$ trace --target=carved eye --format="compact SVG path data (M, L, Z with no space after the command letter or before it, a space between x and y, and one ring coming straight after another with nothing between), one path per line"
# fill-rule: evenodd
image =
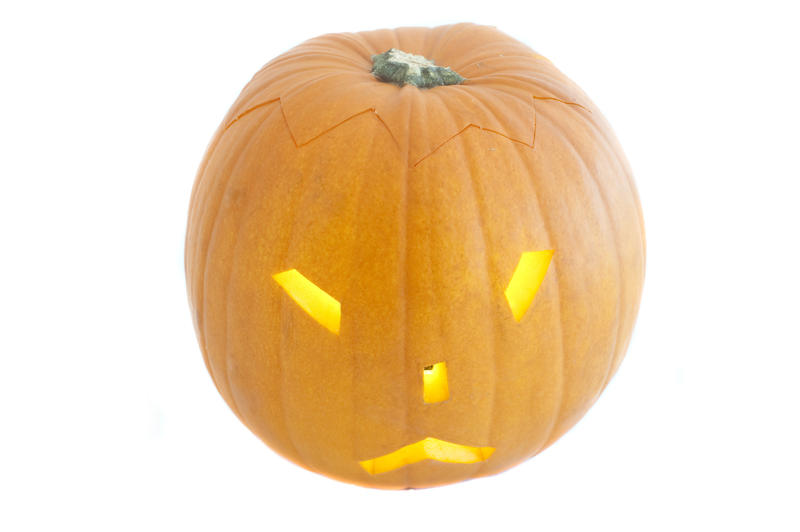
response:
M548 270L554 250L543 250L522 253L520 260L504 293L516 321L520 322L533 301L540 286Z
M334 298L301 274L295 268L273 275L275 280L298 305L320 324L333 333L338 335L340 330L341 308L339 301Z

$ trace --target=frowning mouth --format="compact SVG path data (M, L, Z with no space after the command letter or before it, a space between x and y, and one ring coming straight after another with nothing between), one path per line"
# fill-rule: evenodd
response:
M429 459L449 463L474 463L487 460L496 449L492 447L473 447L449 442L430 437L405 446L395 451L379 457L358 462L371 476L387 472L424 460Z

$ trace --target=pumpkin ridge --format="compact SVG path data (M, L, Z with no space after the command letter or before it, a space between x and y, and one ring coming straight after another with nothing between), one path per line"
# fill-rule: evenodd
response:
M231 302L233 292L231 288L234 280L235 262L231 261L230 267L228 272L225 291L226 295L225 302L224 334L225 342L224 354L225 358L225 377L230 395L234 411L240 420L244 420L236 398L236 394L232 385L230 376L233 358L231 355L231 337L229 329L231 318L231 313L233 306ZM238 220L238 227L235 232L231 246L233 250L233 256L236 257L236 250L241 240L241 234L246 224L242 223ZM222 201L224 201L227 194L230 189L230 181L227 186ZM252 138L256 138L255 134Z
M224 185L221 187L218 206L214 216L214 220L209 236L203 275L204 283L208 276L209 257L219 225L223 205L230 190L231 183L237 174L236 170L244 159L241 154L245 153L248 148L253 145L258 137L258 133L266 127L266 119L254 127L255 133L251 135L236 161L231 167ZM234 396L233 388L229 376L229 365L230 359L228 349L228 319L230 311L226 298L224 335L227 348L223 351L224 363L220 366L225 368L219 379L223 379L227 387L227 393L230 398L231 408L239 419L244 419ZM232 266L228 276L226 292L230 297L230 283L232 279ZM235 240L233 246L235 248Z
M284 400L278 403L281 413L279 418L283 423L283 433L286 437L278 439L289 449L283 450L280 454L289 460L311 471L317 471L308 465L306 460L299 450L292 436L287 420L287 415ZM278 365L273 367L279 374L276 379L279 388L278 393L283 394L283 366L280 352L282 348L281 343L281 338L277 338L279 342L278 347ZM283 116L277 117L276 113L280 112L280 107L270 109L268 115L262 119L260 127L268 127L271 120L284 120ZM237 234L237 240L234 249L233 255L234 259L231 265L231 277L234 272L239 254L237 251L239 241L238 237L241 231L246 225L242 223ZM249 212L249 207L252 201L258 198L247 196L247 206L242 206L242 211L245 213ZM292 198L294 205L290 212L298 213L296 206L299 202L302 196L299 195ZM232 291L228 288L228 301L232 296ZM248 143L241 153L246 153L246 148L252 144ZM226 358L229 358L229 351L226 350ZM287 134L291 139L291 133L287 130ZM252 135L252 139L257 138L257 135ZM226 320L226 337L228 324ZM279 127L276 123L273 127ZM232 390L231 394L233 398Z
M472 154L468 152L463 144L458 143L452 148L460 154L459 160L465 161L465 175L458 175L458 179L464 184L464 189L470 191L465 195L465 199L472 198L472 206L461 205L475 214L481 235L485 283L482 284L491 291L491 262L489 240L484 222L486 217L476 182L476 176L472 169ZM491 343L492 352L486 356L491 360L492 383L491 387L492 399L488 417L486 421L486 433L483 440L474 443L478 445L494 446L492 439L493 417L496 403L497 371L496 355L497 351L496 329L497 319L493 317L491 326L485 327L492 338ZM464 468L464 479L469 479L477 477L488 462L484 460ZM448 113L446 117L455 124L456 118L454 114ZM445 98L444 93L430 96L438 98ZM469 124L458 135L471 128ZM436 285L440 287L443 283L440 280Z
M439 27L436 41L430 47L426 46L427 42L423 45L418 53L437 62L440 60L440 54L443 48L455 37L465 30L473 25L469 23L456 23ZM398 28L392 32L396 35L398 31L406 31L414 28L406 27L404 28ZM426 39L431 38L429 34Z
M475 62L469 54L474 53L479 53L491 46L498 46L506 51L508 46L519 47L523 49L530 50L528 46L509 37L493 27L471 23L456 23L447 27L444 42L440 44L437 54L430 54L440 60L442 52L447 55L446 47L463 36L469 29L472 33L469 39L470 43L464 47L459 47L459 56L463 57L467 54L462 63L454 62L454 69L458 70Z
M285 368L286 350L286 342L285 335L280 334L278 340L278 366L279 376L277 380L279 388L278 393L281 399L281 417L285 429L286 439L300 460L298 463L310 471L317 472L316 468L310 465L306 453L302 452L297 444L285 405L289 403L286 399L288 394L285 384L285 376L287 372ZM301 211L298 207L302 205L302 201L310 189L312 173L303 173L301 183L293 196L292 208L288 211L292 213L289 224L289 234L284 248L281 253L281 259L277 264L284 265L288 264L288 258L296 232L297 221L300 216ZM285 319L288 302L282 297L280 304L280 320L282 324ZM287 132L294 143L291 131Z
M207 156L207 160L202 170L198 172L197 184L198 195L206 181L207 169L212 159L217 152L217 148L224 138L224 133L227 128L220 127L216 133L206 152ZM190 214L189 225L198 225L197 233L201 232L203 228L200 222L201 218L205 215L209 203L212 202L212 198L205 198L205 201L201 204L197 201L190 205ZM217 190L220 194L224 192L224 185ZM253 129L259 126L253 125ZM195 216L191 216L194 211Z
M407 351L408 347L407 337L408 333L409 312L407 300L408 296L408 253L409 243L408 226L409 204L409 192L408 181L410 177L410 170L407 162L410 148L410 142L407 136L403 149L402 159L406 164L401 165L403 169L401 178L403 194L402 199L403 203L402 214L402 236L400 240L404 242L401 262L402 266L401 270L403 275L402 282L403 328L402 339L403 343L400 352L403 359L403 365L406 369L406 400L404 404L404 440L409 440L409 419L408 392L410 375L414 375L415 371L408 372L409 359ZM406 487L410 487L409 480L409 469L407 466L404 470L404 482ZM407 128L410 127L411 114L407 113Z
M438 58L443 43L443 39L445 44L452 30L450 31L443 31L435 33L435 42L429 42L434 35L434 33L430 32L426 35L426 39L423 47L424 55L428 57Z
M512 59L535 60L533 61L544 60L551 64L550 60L546 57L533 51L529 54L509 54L505 53L501 56L494 54L487 55L472 59L459 68L459 70L465 70L475 67L481 68L477 65L490 62L493 60L501 60L505 61ZM470 76L468 79L477 81L487 76L477 75L479 76ZM492 74L488 74L490 77Z
M351 376L350 394L351 402L351 408L353 412L359 413L357 398L357 391L355 383L358 380L361 373L362 357L357 356L353 349L348 349L347 352L350 358L350 364L353 369ZM352 446L351 450L351 454L354 461L360 461L359 454L356 450L358 439L358 415L356 415L350 430ZM368 182L362 175L355 193L355 204L361 206L362 204L361 199ZM355 208L353 216L356 229L360 228L359 221L368 219L364 216L362 216L359 210ZM343 293L348 293L352 290L355 280L351 278L347 285L343 289ZM375 136L370 136L373 146L370 151L374 152ZM356 239L353 239L353 247L357 247ZM357 259L353 258L351 264ZM358 234L358 229L354 232ZM355 257L355 253L351 254Z
M516 69L512 71L499 70L494 72L484 74L483 76L472 78L475 83L481 82L488 83L499 83L511 86L529 93L533 98L544 100L550 99L558 101L564 104L578 106L591 113L591 102L586 94L570 80L564 76L550 63L551 68L545 69L530 69L523 71ZM587 104L581 104L576 100L585 100Z
M640 238L642 245L642 275L644 276L646 256L646 237L644 228L643 213L638 193L628 161L624 157L619 155L624 153L609 124L602 128L595 120L588 120L587 122L592 129L599 134L599 136L604 142L608 150L613 153L621 169L628 187L631 198L638 216L638 221L637 228L640 234ZM603 116L599 115L598 120L602 120L607 122Z
M198 269L202 271L201 281L199 287L201 291L202 307L199 311L203 314L202 320L205 324L208 305L206 285L208 278L209 257L213 249L214 240L219 226L220 214L231 181L236 173L234 171L243 160L242 153L255 142L259 135L251 133L250 137L244 145L237 158L229 163L230 169L224 182L217 189L217 198L211 203L217 205L212 214L208 213L211 218L210 224L205 241L205 249L203 253L203 265ZM224 375L224 381L227 387L227 393L233 403L231 407L235 414L241 419L241 414L232 398L231 386L227 376L227 368ZM253 132L261 131L265 126L267 119L253 126ZM204 350L208 351L207 338L204 332L201 339ZM217 384L220 388L222 376L217 376ZM198 231L202 231L204 226L198 223ZM207 212L208 206L204 204L202 211ZM211 362L211 357L209 357L209 366L216 367ZM221 369L216 368L212 375Z
M308 465L306 459L300 452L293 438L287 420L285 401L275 403L280 410L280 415L271 421L283 423L282 430L275 430L274 426L270 427L275 434L284 434L286 437L275 437L281 444L280 455L290 461L312 471L317 471ZM232 253L232 259L226 291L227 295L226 305L228 312L225 324L226 348L226 359L228 363L233 359L228 332L230 313L233 308L231 301L235 293L231 288L233 280L241 263L242 233L247 226L245 222L239 221ZM270 369L277 371L278 394L282 394L283 380L284 371L280 354L281 346L281 337L276 337L278 344L277 366L270 366ZM245 203L239 207L241 212L240 217L243 221L253 211L252 207L259 197L248 193L245 197ZM270 122L284 120L283 116L278 117L279 108L272 108L266 116L261 120L261 127L281 127ZM291 212L298 213L297 205L303 195L299 195L291 198L293 205ZM236 397L231 386L232 401L236 402ZM291 134L287 130L287 134L291 139ZM253 176L249 176L249 181L253 180ZM246 153L246 149L242 149L242 153ZM292 219L292 228L295 223ZM301 186L299 192L303 192ZM254 134L253 139L258 137Z
M642 209L629 165L609 125L603 127L597 121L603 121L604 117L600 114L590 119L585 120L585 124L596 133L596 137L602 141L605 147L605 151L611 153L616 164L626 183L629 195L628 200L632 203L638 218L636 226L640 237L641 245L642 277L643 283L646 258L646 245ZM627 348L630 338L625 343L613 356L611 368L617 368ZM635 304L635 308L631 312L631 321L633 327L641 299L641 292ZM600 393L605 389L616 370L612 369Z
M641 218L638 199L626 164L620 158L618 154L619 150L614 148L609 142L607 137L596 126L593 121L587 121L590 127L599 133L602 140L606 148L606 152L611 154L626 182L629 195L629 200L633 203L636 214ZM627 349L627 345L630 340L641 296L641 291L634 305L635 310L632 314L631 323L631 332L624 344L620 346L618 340L612 353L607 373L598 395L602 394L609 383L615 372L615 369ZM622 264L623 262L619 247L615 246L618 258L618 264ZM642 241L644 237L641 225L637 222L636 227ZM620 229L615 226L616 240L619 241L619 237L621 233ZM645 250L643 246L641 253L642 263L644 269ZM622 319L620 315L620 322L618 325L618 334L622 327ZM620 267L620 277L622 277L622 271Z
M611 207L603 187L601 187L594 172L590 170L580 152L576 147L572 139L562 129L557 122L553 122L550 129L553 133L558 135L562 142L562 145L568 148L582 169L584 174L590 176L589 180L592 184L602 203L602 208L612 233L614 244L619 242L620 229L611 214ZM618 294L615 312L616 316L616 327L605 373L600 387L588 404L593 404L604 390L615 356L622 326L621 302L625 300L624 296L627 291L622 274L622 267L623 262L618 245L613 246L616 258L615 266L618 289ZM604 157L608 150L602 150Z
M190 231L196 222L198 217L202 211L195 207L198 201L198 197L205 181L208 166L213 155L222 137L221 133L223 129L218 126L218 130L215 134L205 152L202 160L197 172L197 177L191 191L187 224L187 232L185 238L185 243L187 246L192 235ZM187 276L187 285L190 278L188 269L190 264L188 255L184 257L184 266Z
M470 186L474 200L474 206L477 216L483 242L485 262L484 260L486 279L485 286L492 288L491 279L496 278L498 274L497 269L494 265L489 250L494 248L489 245L489 238L485 225L486 216L483 199L479 193L474 172L471 163L467 171L468 177L464 179ZM488 432L482 445L496 446L492 437L497 405L497 337L498 321L496 313L492 313L491 341L492 351L490 358L492 362L492 404L488 417ZM478 463L470 478L478 477L487 466L489 461L485 460ZM462 144L460 148L464 159L468 160L468 155Z
M530 456L534 456L546 447L559 420L564 398L565 346L564 328L562 323L563 309L563 300L561 293L558 264L562 261L561 253L555 252L551 261L547 274L555 278L553 282L556 288L555 295L557 303L558 315L554 322L558 325L560 341L560 369L559 376L560 382L558 403L552 415L553 419L546 436L542 439L542 443ZM528 181L541 217L543 228L548 238L548 248L559 250L553 238L547 211L544 207L536 182L537 176L533 167L533 162L530 156L524 156L517 150L517 156L527 168Z
M606 147L606 151L612 153L615 160L626 182L630 200L634 207L638 218L636 226L639 234L641 244L642 276L642 286L644 281L646 256L646 248L642 209L629 165L621 154L623 153L618 143L613 144L609 135L614 135L610 127L602 128L593 120L586 120L587 125L596 132ZM630 335L622 348L613 354L611 368L618 367L630 341ZM631 331L635 323L641 299L641 290L631 313ZM612 369L600 393L605 389L616 370ZM603 120L602 115L599 119Z
M369 61L372 54L371 50L362 33L354 32L345 33L339 34L343 40L355 45L360 49L351 48L352 51L358 54L360 58L367 62Z
M387 29L381 30L375 30L355 33L366 43L366 53L364 57L366 64L371 63L371 56L376 53L380 53L380 48L384 47L385 49L387 43L381 39L384 37L389 36L391 37L391 43L387 44L390 46L399 47L400 45L399 39L397 33L398 29L391 30Z
M204 210L198 206L200 194L206 180L208 166L221 139L221 135L218 130L207 149L198 171L197 177L193 186L189 204L189 209L185 242L187 249L191 241L197 240L200 225L197 220L202 219ZM184 265L187 281L187 289L190 301L194 301L192 312L196 332L210 375L211 371L205 349L205 343L202 311L203 297L202 285L192 282L195 277L195 272L197 268L195 264L199 250L196 250L194 260L190 260L190 255L186 253L184 259ZM190 272L190 264L193 269ZM215 381L215 385L219 389Z
M306 43L301 43L263 66L254 76L254 78L268 70L284 66L298 66L293 64L298 58L303 57L316 60L331 60L340 61L345 65L350 67L354 70L359 70L362 66L359 61L363 59L369 60L369 56L361 56L359 51L352 49L344 53L338 50L334 51L320 47L312 47L309 41L304 42ZM305 70L314 70L313 66L293 71L294 75ZM356 55L348 55L347 52L351 52Z
M487 286L492 286L488 279L499 278L499 273L487 251L494 248L489 245L489 238L485 226L486 216L483 199L479 194L474 173L471 166L468 170L470 183L478 212L479 226L480 226L486 252L486 260ZM495 415L497 408L497 333L500 329L496 315L492 313L493 328L492 333L492 341L493 387L492 406L490 410L488 425L489 429L485 445L492 445L493 440L492 435L494 431ZM533 111L533 136L531 144L519 142L527 147L533 149L535 140L535 126L537 119L533 100L531 100ZM477 104L482 106L486 113L496 117L497 113L489 106L485 104L483 98L476 98ZM479 463L474 473L473 478L481 475L482 471L488 468L488 460ZM461 144L461 152L465 151ZM468 158L465 152L464 159Z

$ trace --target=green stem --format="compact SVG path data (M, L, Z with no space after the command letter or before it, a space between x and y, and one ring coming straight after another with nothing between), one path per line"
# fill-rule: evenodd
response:
M420 55L414 55L393 48L381 54L372 56L373 65L372 72L377 79L384 82L395 84L402 87L407 84L422 88L430 88L438 86L460 84L466 80L448 67L442 67Z

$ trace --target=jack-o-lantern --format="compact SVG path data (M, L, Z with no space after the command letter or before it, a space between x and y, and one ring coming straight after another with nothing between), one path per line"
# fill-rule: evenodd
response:
M607 122L585 94L546 59L492 27L459 25L326 35L306 42L268 63L243 90L214 137L199 171L191 199L186 247L186 274L194 321L209 372L222 396L241 420L276 452L308 469L343 481L380 488L428 487L498 473L540 452L577 422L598 397L621 362L634 326L644 275L645 247L641 212L628 164Z

